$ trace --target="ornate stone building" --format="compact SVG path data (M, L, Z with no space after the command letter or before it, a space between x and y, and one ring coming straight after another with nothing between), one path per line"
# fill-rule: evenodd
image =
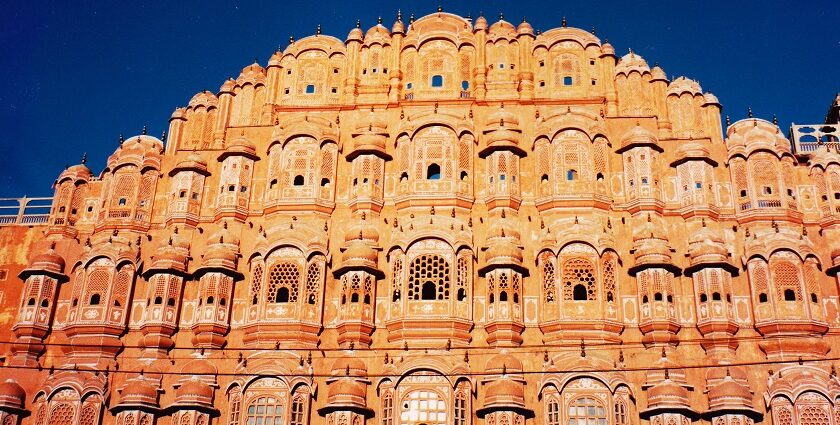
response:
M214 92L202 91L173 113L164 139L145 134L123 139L98 175L82 163L60 172L46 223L0 227L2 361L0 392L0 424L233 425L523 425L686 425L694 421L719 425L840 425L840 385L833 362L840 346L837 273L840 268L840 166L835 125L793 144L774 123L751 116L722 126L719 100L686 77L671 79L633 52L619 57L609 43L584 30L563 26L540 33L527 24L470 19L439 11L425 17L350 31L345 41L321 33L292 42L265 64L252 63Z

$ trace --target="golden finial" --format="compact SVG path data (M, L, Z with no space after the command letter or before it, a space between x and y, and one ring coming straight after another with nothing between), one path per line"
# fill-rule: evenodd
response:
M402 14L400 9L398 9L397 16L397 21L400 22L401 22L402 18Z
M291 44L295 43L295 39L294 36L290 36L289 39L289 44Z
M439 5L437 8L437 12L443 12L443 10L442 6Z
M772 121L774 125L778 125L778 120L776 115L774 112Z
M82 157L81 160L81 164L86 164L87 160L87 153L85 152Z
M748 107L748 118L753 118L753 112L751 108L752 107Z
M727 127L731 126L731 120L729 115L726 115L725 120Z
M380 25L382 24L382 18L380 15L377 19L377 24Z
M161 137L161 141L164 142L166 142L167 132L164 130L162 133Z
M415 18L413 13L411 14L410 15L409 20L410 24L413 24L415 22Z
M592 34L595 35L596 35L596 27L594 26L592 26L591 31Z
M567 21L566 17L563 17L561 22L561 26L564 28L568 27L567 26Z
M144 125L141 132L141 135L147 135L147 129L146 125Z
M361 28L361 22L362 21L358 20L357 19L356 28Z
M316 35L320 35L321 33L321 24L318 24L316 28Z
M500 12L499 16L499 20L501 21L505 19L504 18L503 12Z

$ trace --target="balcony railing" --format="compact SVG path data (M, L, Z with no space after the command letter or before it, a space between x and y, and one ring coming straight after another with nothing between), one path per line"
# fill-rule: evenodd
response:
M790 131L790 137L795 153L803 155L807 155L816 150L819 146L824 145L835 149L840 148L840 124L828 124L798 125L792 124Z
M40 197L32 198L24 197L22 198L0 198L0 226L21 225L47 225L53 198L49 197Z

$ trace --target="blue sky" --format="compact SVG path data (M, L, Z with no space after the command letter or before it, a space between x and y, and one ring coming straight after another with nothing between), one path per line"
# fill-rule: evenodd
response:
M717 95L733 120L744 117L749 105L757 116L769 118L776 113L785 132L791 123L820 122L840 85L840 12L835 1L788 2L782 1L748 2L735 1L671 2L619 1L582 2L578 1L460 2L418 1L239 2L229 1L91 2L87 1L21 2L6 5L0 19L0 78L6 85L0 92L0 143L0 197L52 196L51 184L66 164L76 164L86 151L90 168L99 174L108 155L117 147L119 134L137 135L145 124L156 137L168 128L168 118L175 107L184 106L194 93L206 88L215 92L227 76L235 76L256 57L264 64L277 45L285 46L290 35L300 38L312 34L319 23L325 33L344 39L359 18L364 28L374 25L379 15L390 28L398 9L419 16L434 12L438 5L453 13L478 15L482 11L492 24L503 11L506 20L517 23L525 16L536 30L557 27L565 15L570 26L588 29L596 27L598 37L608 39L621 55L631 48L651 63L658 62L669 76L686 75Z

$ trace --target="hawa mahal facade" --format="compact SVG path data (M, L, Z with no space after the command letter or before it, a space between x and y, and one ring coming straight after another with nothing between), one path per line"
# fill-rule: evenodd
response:
M43 219L5 221L0 230L1 325L0 410L1 425L214 425L526 425L687 425L694 421L716 425L840 425L840 385L834 364L840 343L840 311L837 273L840 268L840 155L837 151L837 127L795 127L789 140L775 123L752 116L722 125L719 99L685 76L674 79L633 52L621 56L592 32L563 26L540 33L527 24L466 18L442 12L350 32L345 41L320 33L296 41L223 83L217 92L202 91L173 113L164 138L143 134L123 139L98 175L82 163L60 172Z

